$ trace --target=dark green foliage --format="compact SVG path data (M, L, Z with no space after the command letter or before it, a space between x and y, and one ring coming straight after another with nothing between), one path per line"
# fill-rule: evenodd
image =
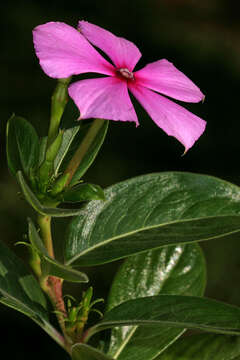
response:
M240 188L220 179L208 176L188 173L168 172L145 175L121 182L108 188L105 192L106 202L92 201L84 207L70 225L66 239L65 256L68 264L78 264L84 266L89 266L113 261L140 252L173 244L215 239L229 235L240 231Z

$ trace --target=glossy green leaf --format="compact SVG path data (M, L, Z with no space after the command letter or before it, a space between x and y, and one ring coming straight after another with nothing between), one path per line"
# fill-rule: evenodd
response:
M188 173L167 172L146 175L131 179L112 186L105 191L106 201L102 202L93 201L88 204L71 223L67 234L65 256L67 263L88 266L110 262L140 252L172 244L214 239L232 234L240 231L240 188L232 184L216 178L208 176Z
M16 174L18 170L23 170L26 175L28 176L31 168L37 167L39 156L39 141L38 136L34 128L28 121L21 117L13 115L9 120L7 124L7 155L8 165L13 175L17 175Z
M17 176L18 181L20 185L22 191L25 197L25 198L32 207L39 213L43 215L49 215L53 217L66 217L73 216L78 214L80 210L78 209L64 209L60 208L50 207L43 206L31 190L27 183L26 182L21 172L22 171L18 171Z
M77 344L72 347L72 359L75 360L111 360L113 359L103 353L97 349L85 344Z
M94 160L96 157L104 141L108 128L109 121L106 120L101 127L91 145L87 151L84 157L74 175L70 183L70 187L78 183L80 178L81 178L91 165ZM69 154L73 154L86 135L90 127L90 125L85 125L84 127L83 125L75 138L73 143L69 150ZM66 157L67 161L68 157Z
M34 277L25 267L21 260L17 258L15 254L10 251L5 245L0 242L0 302L28 316L48 333L53 338L61 345L62 345L58 334L49 322L45 297L38 283Z
M54 161L54 172L55 176L57 176L61 165L76 135L79 130L80 126L79 125L65 130L64 129L62 141L60 148L56 157Z
M86 274L71 268L60 263L54 259L49 256L46 249L43 244L41 238L40 238L36 229L31 219L28 219L29 231L29 238L31 243L39 254L41 258L41 263L42 267L43 275L52 275L63 279L67 281L74 282L88 282L88 278Z
M108 301L108 311L127 300L148 296L163 294L194 295L202 295L205 287L206 279L206 272L205 261L201 250L198 244L183 245L171 246L160 249L150 251L130 257L122 264L113 282ZM157 326L139 327L125 327L113 328L110 341L109 355L120 360L137 360L140 358L147 360L153 359L182 334L184 330L165 326L155 327Z
M132 325L156 326L161 325L182 328L199 329L204 331L232 335L240 335L240 308L210 299L190 296L172 295L159 295L135 299L124 302L106 313L101 321L95 326L88 330L87 340L96 332L117 326Z
M236 336L229 336L210 334L199 334L197 335L189 336L182 338L177 341L171 346L162 354L155 360L221 360L239 360L240 356L240 337Z
M62 197L63 202L79 202L93 200L105 200L105 197L104 192L100 186L99 185L84 183L77 186L66 192L61 195Z

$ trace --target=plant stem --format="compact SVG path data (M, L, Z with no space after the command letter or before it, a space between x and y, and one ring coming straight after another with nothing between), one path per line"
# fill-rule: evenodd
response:
M50 257L54 258L54 252L52 240L51 229L51 216L38 214L38 223L40 227L41 233L42 238L45 246Z
M103 119L95 119L92 124L87 134L76 151L68 165L64 173L69 175L66 185L67 187L71 181L73 176L80 164L84 157L94 140L98 132L102 126L105 120Z
M61 119L63 113L68 100L68 85L72 77L68 77L70 78L59 79L56 87L52 96L51 107L51 115L49 128L48 135L48 146L53 142L58 133L58 131Z
M62 292L62 286L63 280L55 276L47 275L40 278L40 284L45 293L47 294L51 302L56 313L57 318L61 329L64 336L64 346L66 351L70 352L71 344L69 340L65 330L65 319L67 315L63 299ZM40 227L41 232L41 236L48 253L54 259L54 252L52 240L51 229L51 216L46 215L42 215L38 214L38 223Z
M42 281L41 285L43 289L47 294L48 295L55 310L59 325L61 329L64 336L65 342L65 347L68 353L70 349L72 344L67 334L66 333L65 324L65 320L67 316L67 312L66 311L65 306L62 295L62 284L63 280L54 276L48 276Z

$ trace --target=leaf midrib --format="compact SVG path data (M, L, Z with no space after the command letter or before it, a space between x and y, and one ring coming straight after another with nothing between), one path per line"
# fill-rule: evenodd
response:
M129 326L133 325L140 326L140 325L144 326L148 326L155 325L157 326L162 324L163 325L175 327L180 328L185 328L200 329L216 333L234 335L239 335L240 333L240 328L239 330L233 329L226 329L225 327L221 326L220 327L204 325L205 324L198 324L191 322L184 322L157 320L131 320L131 325L128 320L122 320L120 321L108 321L96 326L97 331L101 331L116 326L125 326L125 325Z
M131 231L127 233L117 235L96 244L84 250L79 254L76 255L64 263L67 265L69 265L75 262L76 260L90 252L111 242L125 237L129 237L137 233L157 228L160 228L174 224L183 223L193 222L201 220L215 219L222 218L230 218L234 217L235 218L240 218L240 215L220 215L216 216L212 216L200 217L182 220L181 219L164 223L156 225L146 227ZM235 233L239 232L240 230L240 223L239 226L239 230L235 230L228 233L226 233L204 239L198 241L202 241L210 239L215 239ZM171 243L172 246L176 243ZM140 252L143 252L147 250L144 250ZM194 242L198 240L193 241ZM158 246L161 247L163 246Z

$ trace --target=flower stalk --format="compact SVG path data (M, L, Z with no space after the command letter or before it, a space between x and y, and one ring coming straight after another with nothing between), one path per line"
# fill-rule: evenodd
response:
M64 174L68 174L67 182L66 182L65 186L69 185L72 179L72 178L83 159L93 142L98 132L101 128L105 120L103 119L95 119L92 124L88 132L78 148L73 156L66 169L64 173Z
M48 135L48 146L53 142L56 137L57 136L60 123L65 107L68 101L68 85L72 77L68 77L68 78L59 79L56 87L52 96L51 105L51 115L49 128Z

